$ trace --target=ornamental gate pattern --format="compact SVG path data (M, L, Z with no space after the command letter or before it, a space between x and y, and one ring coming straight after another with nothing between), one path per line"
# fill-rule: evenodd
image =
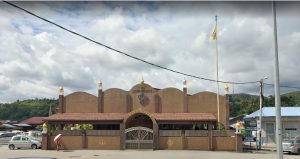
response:
M126 139L125 140L125 148L128 149L153 149L153 130L146 127L133 127L126 129L125 132Z

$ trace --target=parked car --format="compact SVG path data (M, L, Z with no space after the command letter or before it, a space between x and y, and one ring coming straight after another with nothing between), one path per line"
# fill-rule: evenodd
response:
M10 140L15 134L10 132L6 132L1 134L0 135L0 144L7 144Z
M0 134L0 138L3 138L12 137L16 134L9 132L5 132L7 133Z
M29 131L27 132L23 132L22 135L29 136L35 138L41 138L42 136L42 132L40 131Z
M300 135L297 136L294 138L295 139L283 141L282 145L283 149L283 152L286 152L295 154L300 153Z
M16 148L30 148L34 149L41 148L41 144L42 145L40 141L36 140L35 141L32 137L21 135L15 135L17 136L13 136L9 142L8 147L10 148L8 149L14 150Z

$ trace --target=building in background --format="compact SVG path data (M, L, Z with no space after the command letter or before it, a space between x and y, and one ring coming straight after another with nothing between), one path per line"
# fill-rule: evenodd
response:
M23 124L27 124L30 125L30 128L28 129L33 130L42 130L42 126L44 122L43 120L47 117L31 117L31 118L24 120L19 123Z
M300 134L300 107L281 107L282 128L283 141L284 140L291 139L295 137ZM265 145L270 144L274 144L276 143L275 138L276 115L275 111L275 107L263 107L262 112L262 144ZM257 110L244 118L245 120L254 119L257 121L259 119L260 111L261 110Z

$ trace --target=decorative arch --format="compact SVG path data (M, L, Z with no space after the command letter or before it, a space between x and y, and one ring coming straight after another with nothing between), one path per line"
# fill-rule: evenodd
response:
M151 113L145 111L141 109L139 109L128 113L124 118L122 125L123 125L123 144L124 142L123 148L126 149L142 149L146 148L147 149L151 148L152 149L156 149L157 145L157 140L158 140L157 136L158 132L158 126L156 120L152 117ZM127 133L138 133L146 135L144 139L138 139L138 141L131 140L131 139L127 137L131 136ZM145 120L145 123L141 122L139 120ZM133 120L135 120L139 121L139 122L134 123L136 122ZM136 136L140 136L142 135L138 135Z
M148 112L141 109L139 109L128 113L125 117L123 121L125 128L126 129L132 127L140 127L138 126L146 127L152 129L154 128L154 125L158 125L157 124L156 120L152 117L151 113ZM138 123L131 123L134 122L136 121L134 120L138 120L135 122L140 122ZM147 123L143 123L143 121L145 122ZM149 125L150 123L151 125L151 126Z

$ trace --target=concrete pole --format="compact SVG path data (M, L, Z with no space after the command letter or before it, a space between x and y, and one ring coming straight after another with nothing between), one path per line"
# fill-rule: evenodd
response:
M279 71L278 52L277 32L276 11L276 4L274 0L273 2L273 13L274 31L274 41L275 51L274 68L275 76L274 80L275 98L276 116L276 139L277 155L276 159L283 159L282 144L282 132L281 127L282 129L281 118L281 107L280 94L280 90Z
M260 80L260 109L259 124L259 131L258 129L259 133L259 149L261 149L261 144L262 144L261 139L261 135L262 129L261 131L262 127L262 104L263 106L262 97L262 89L263 85L262 87L263 82L264 81Z
M259 124L258 130L259 134L259 149L261 149L262 142L261 141L262 124L262 115L263 99L263 80L268 78L266 77L260 80L260 109Z
M219 96L219 83L218 68L218 37L217 33L218 33L217 29L218 31L217 26L217 16L215 16L216 26L215 25L216 29L215 27L216 31L216 77L217 83L216 81L217 85L217 112L218 118L217 116L218 124L217 126L219 130L220 128L220 111Z

